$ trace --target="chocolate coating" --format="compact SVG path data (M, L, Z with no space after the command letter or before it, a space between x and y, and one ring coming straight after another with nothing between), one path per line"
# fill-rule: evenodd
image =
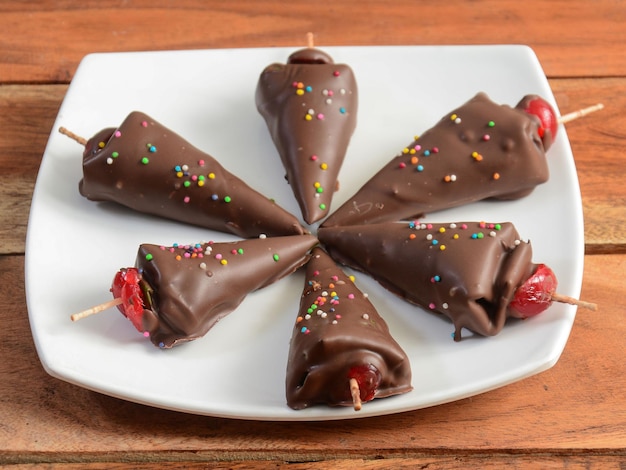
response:
M307 223L312 224L328 214L337 184L337 178L356 124L357 108L357 86L352 69L346 64L335 64L325 52L314 49L304 49L292 53L287 64L270 64L260 75L255 98L258 111L263 116L286 171L287 179L298 202L304 219Z
M369 274L383 286L397 295L430 311L442 314L450 318L455 326L455 340L460 340L462 327L484 336L491 336L500 332L510 314L508 306L517 288L529 278L536 266L531 262L532 250L530 243L522 241L512 223L488 224L476 222L460 222L452 224L387 223L342 227L319 228L318 237L336 261Z
M368 181L324 222L324 226L363 224L411 219L436 211L490 198L506 200L521 198L529 194L538 185L548 180L549 174L544 145L538 133L540 122L537 117L523 111L528 96L515 108L494 103L483 93L478 93L474 98L444 117L434 126L408 145Z
M382 378L373 398L380 398L408 392L412 389L410 364L406 354L392 337L387 325L367 298L350 279L321 248L316 247L306 269L306 278L301 300L299 314L293 329L287 366L286 387L287 403L291 408L300 409L318 404L352 406L352 400L349 389L349 372L352 367L363 365L373 365L380 373Z
M295 217L230 173L214 158L196 148L176 134L145 114L138 112L131 112L118 129L103 129L87 142L83 157L83 178L79 184L80 194L93 201L112 201L138 211L237 235L246 238L264 234L271 236L302 234L304 229Z
M193 340L201 337L221 319L236 308L249 293L269 285L304 265L309 258L311 248L317 244L317 239L311 235L292 236L251 239L234 242L206 243L188 246L166 247L143 243L138 250L136 265L145 281L153 289L151 305L144 309L142 321L152 343L163 348L169 348L179 343Z

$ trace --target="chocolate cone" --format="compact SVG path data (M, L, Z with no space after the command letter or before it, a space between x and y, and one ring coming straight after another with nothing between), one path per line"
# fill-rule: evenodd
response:
M214 158L194 147L182 138L145 114L132 111L118 129L104 129L88 141L83 156L83 178L79 185L80 193L88 199L96 201L112 201L139 211L248 238L264 234L271 236L302 234L304 230L296 218L225 169Z
M310 249L318 243L313 235L263 238L221 243L205 243L186 246L166 247L148 244L140 245L135 266L142 272L143 279L151 288L151 305L146 306L143 316L143 323L151 341L159 347L168 348L180 342L188 341L201 337L218 321L237 307L249 293L266 286L293 272L308 261Z
M503 199L516 199L528 195L536 185L546 182L549 176L544 145L539 134L540 122L537 117L522 110L530 96L524 98L516 108L494 103L482 92L469 101L444 117L433 127L415 139L368 181L324 222L323 226L353 225L412 219L436 211L490 198Z
M521 241L515 228L511 223L489 224L473 222L450 224L386 223L344 227L320 228L318 237L336 261L369 274L383 286L399 296L428 310L445 315L451 319L455 327L455 340L460 340L462 327L484 336L495 335L502 329L509 314L508 307L516 289L530 276L535 267L531 262L532 250L530 243Z
M380 398L411 391L411 373L409 361L405 353L392 337L386 324L371 303L352 281L321 248L316 247L306 268L306 278L299 311L291 339L286 378L287 405L295 409L301 409L315 404L342 405L349 406L353 404L349 388L349 370L356 366L374 366L381 375L381 380L373 398Z
M303 49L291 55L287 64L272 64L261 73L256 92L256 104L258 110L265 120L286 172L288 181L299 204L305 221L312 224L328 214L333 194L337 186L337 177L345 156L349 142L356 125L357 103L357 85L351 68L344 64L334 64L330 56L316 49Z

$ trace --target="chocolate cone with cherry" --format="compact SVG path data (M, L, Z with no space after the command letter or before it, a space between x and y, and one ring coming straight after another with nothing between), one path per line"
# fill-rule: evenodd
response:
M211 156L193 146L182 138L144 113L132 111L117 129L104 129L86 142L83 158L83 177L79 185L80 194L93 201L112 201L138 211L241 236L247 238L264 234L271 236L302 234L304 230L296 218L227 170Z
M293 272L309 259L310 251L318 242L312 234L299 236L273 237L243 240L235 242L205 243L194 245L167 247L149 244L140 245L136 261L144 291L143 308L135 318L131 318L137 329L147 335L154 345L165 348L201 337L223 317L234 310L249 293L269 285ZM123 311L128 307L122 304L118 307Z
M351 68L344 64L335 64L329 55L319 49L307 48L292 53L286 64L272 63L261 73L256 90L256 107L265 120L286 172L286 177L299 204L305 221L311 224L328 215L333 194L337 186L337 178L356 124L357 104L357 85Z
M408 392L412 389L410 364L406 354L392 337L385 322L365 295L357 288L353 282L320 247L316 247L307 265L305 283L298 316L292 334L287 368L286 389L288 405L296 410L319 404L353 406L358 410L362 402Z
M382 285L397 295L430 311L445 315L451 319L455 328L455 340L461 340L461 329L466 328L485 337L500 333L508 316L523 317L539 313L549 306L557 283L553 273L548 276L533 263L531 243L522 240L512 223L489 224L480 222L470 222L447 224L423 224L411 223L386 223L344 227L320 228L318 236L335 260L343 264L368 273ZM536 273L542 276L542 287L526 289L528 283ZM530 298L520 299L516 297L517 293L534 292ZM522 301L524 308L517 308L513 300ZM532 312L529 305L540 306Z
M534 95L525 96L515 108L494 103L483 93L479 93L466 103L446 115L435 125L405 147L324 222L323 226L353 225L410 219L440 210L488 198L501 199L516 199L526 196L538 185L548 180L549 172L545 154L552 142L553 133L528 106L529 102L545 101Z

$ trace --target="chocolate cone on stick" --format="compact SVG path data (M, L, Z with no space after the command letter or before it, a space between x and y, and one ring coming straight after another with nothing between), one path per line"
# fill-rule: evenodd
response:
M351 68L344 64L335 64L329 55L319 49L307 48L292 53L286 64L272 63L262 73L259 79L256 92L256 104L258 110L265 120L286 172L286 177L299 204L305 221L312 224L328 214L334 192L337 186L337 177L356 125L357 103L357 85Z
M248 294L269 285L290 274L306 263L310 256L310 250L319 242L312 234L281 237L250 239L233 242L211 242L192 245L175 245L170 247L148 244L143 244L139 247L135 267L119 269L110 288L115 299L71 315L73 322L115 306L130 320L134 327L158 347L167 348L202 337L222 318L237 308Z
M541 313L555 300L556 278L548 266L533 264L531 243L522 240L512 223L489 224L481 222L463 222L448 224L423 224L411 223L387 223L342 227L320 228L318 236L334 259L343 264L368 273L384 287L408 301L429 310L449 317L455 325L455 340L461 340L461 328L466 328L485 337L500 333L508 316L523 318Z
M318 404L353 406L358 410L362 403L370 400L408 392L412 389L410 364L406 354L392 337L385 322L365 295L357 288L353 282L320 247L316 247L307 265L305 284L301 300L299 315L294 326L290 347L287 370L286 389L288 405L296 410ZM351 381L354 386L354 396L351 392Z
M136 263L143 280L151 289L151 302L149 306L144 305L142 324L154 344L161 347L171 347L178 343L202 337L218 321L237 307L249 293L271 284L296 270L308 261L311 248L318 243L313 235L263 238L221 243L205 243L188 246L165 247L147 244L140 245Z
M144 113L132 112L117 129L104 129L86 142L83 157L83 177L79 185L80 194L93 201L112 201L138 211L241 236L247 238L261 235L274 236L301 234L305 231L296 218L227 170L212 157L196 148L179 136Z
M551 131L544 128L539 118L526 110L528 102L541 99L533 95L526 96L515 108L494 103L484 93L480 93L466 103L445 116L433 127L417 137L368 181L324 222L323 226L352 225L412 219L426 214L488 198L503 199L516 199L526 196L538 185L548 180L549 175L545 152L552 143Z

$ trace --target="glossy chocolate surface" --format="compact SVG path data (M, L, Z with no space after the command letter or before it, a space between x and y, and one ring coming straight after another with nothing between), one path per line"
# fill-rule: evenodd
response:
M337 179L352 135L356 126L357 108L357 85L352 69L346 64L335 64L325 52L311 48L293 52L286 64L271 64L261 73L256 90L256 104L258 110L265 120L286 172L286 177L299 204L305 221L311 224L326 216L330 210L332 198L338 184Z
M288 405L296 410L318 404L351 406L353 404L349 389L349 373L352 368L364 365L374 366L380 374L381 380L373 398L380 398L411 391L411 371L408 357L390 334L388 326L367 297L321 248L316 247L306 269L306 277L298 316L293 329L287 368L286 389Z
M515 108L494 103L483 93L478 93L474 98L445 116L435 125L405 147L324 222L324 226L361 224L412 219L440 210L490 198L508 200L527 196L537 185L548 181L549 174L544 145L550 145L550 136L544 136L545 144L539 135L540 122L537 117L525 112L526 102L535 95L525 96Z
M143 311L143 326L153 344L165 348L201 337L223 317L234 310L249 293L266 286L293 272L308 261L311 249L318 243L313 235L280 236L219 243L205 243L167 247L149 244L140 245L135 265L152 291L152 303Z
M411 222L371 224L345 227L319 228L318 237L336 261L369 274L383 286L406 300L432 312L444 315L453 321L456 341L461 340L461 329L466 328L483 336L491 336L500 332L510 314L508 307L516 289L531 275L536 266L532 263L532 249L530 243L522 240L512 223L461 222L449 224L423 224Z
M87 142L83 158L83 178L79 184L80 194L93 201L112 201L138 211L241 236L247 238L264 234L271 236L302 234L304 230L296 218L227 170L214 158L198 149L170 130L142 112L131 112L118 129L103 129Z

